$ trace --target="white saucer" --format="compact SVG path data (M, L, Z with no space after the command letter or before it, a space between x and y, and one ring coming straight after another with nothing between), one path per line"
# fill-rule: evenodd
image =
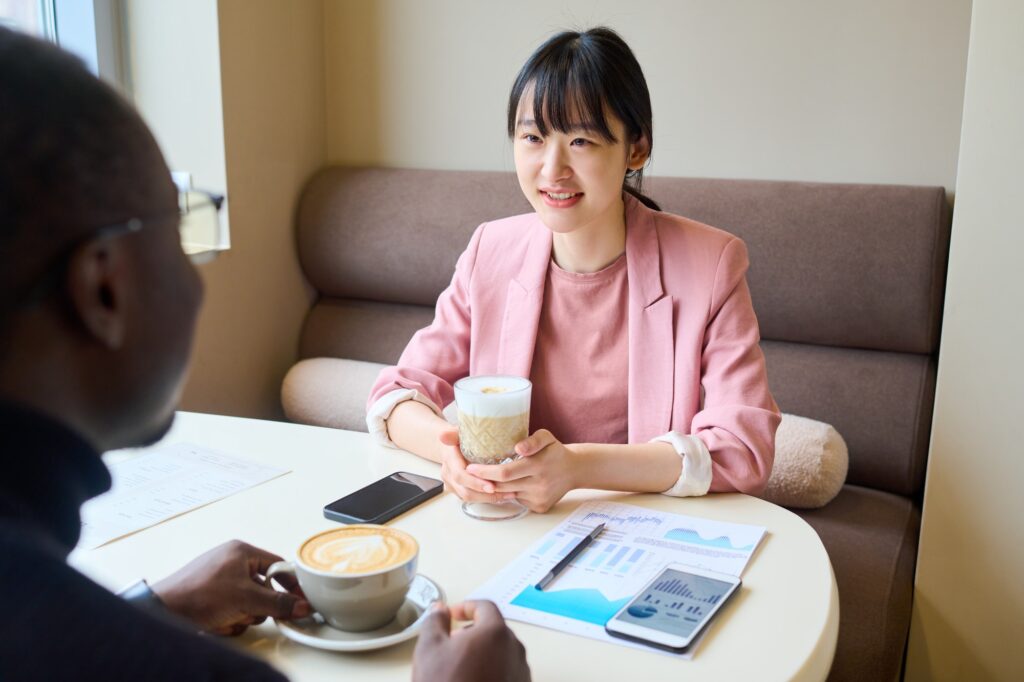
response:
M322 617L315 613L310 617L296 620L274 620L277 626L285 637L302 644L316 648L334 651L362 651L383 648L408 640L416 636L432 604L445 601L445 593L436 583L422 574L418 574L413 580L408 593L394 620L378 629L365 632L350 632L337 629L325 623Z

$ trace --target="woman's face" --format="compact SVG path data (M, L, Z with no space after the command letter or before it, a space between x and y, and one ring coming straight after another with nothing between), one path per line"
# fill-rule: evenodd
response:
M555 233L570 233L581 229L594 230L617 228L623 221L622 185L625 173L629 168L641 168L647 157L644 143L627 144L624 124L612 114L605 112L609 126L618 142L607 142L595 131L582 126L565 134L548 127L548 135L542 135L532 116L534 99L528 89L520 100L513 146L515 166L521 189L546 226Z

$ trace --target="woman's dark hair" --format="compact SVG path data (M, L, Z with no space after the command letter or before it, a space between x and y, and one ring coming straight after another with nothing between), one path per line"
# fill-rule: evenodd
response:
M653 149L652 111L649 92L640 66L630 48L617 33L607 27L597 27L584 32L566 31L553 36L532 54L517 76L510 94L507 113L507 129L510 139L515 133L520 100L528 87L533 86L533 117L541 134L547 135L549 127L567 134L581 123L593 128L596 133L609 142L617 143L605 115L605 106L624 124L629 142L645 137ZM642 194L642 169L627 172L622 188L652 209L661 210L655 202Z

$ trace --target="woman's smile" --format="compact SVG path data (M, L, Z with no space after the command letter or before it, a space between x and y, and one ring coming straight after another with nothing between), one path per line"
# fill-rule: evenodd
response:
M549 206L556 208L568 208L574 206L583 198L584 194L581 192L559 191L542 189L540 192L545 203Z

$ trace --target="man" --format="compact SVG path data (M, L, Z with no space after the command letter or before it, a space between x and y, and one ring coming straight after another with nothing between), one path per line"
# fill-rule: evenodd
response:
M294 584L288 594L265 588L260 577L278 556L237 541L218 547L151 588L141 584L133 602L114 596L65 564L80 534L80 504L110 488L110 478L98 455L105 450L155 442L168 430L183 383L201 292L200 280L179 244L177 194L157 145L134 110L66 53L32 38L0 28L0 454L3 458L0 498L0 679L248 679L282 679L275 670L195 631L232 635L265 618L304 617L311 609ZM425 623L414 656L414 680L529 680L523 648L491 603L477 602L435 611ZM451 631L451 617L474 621L474 627Z

